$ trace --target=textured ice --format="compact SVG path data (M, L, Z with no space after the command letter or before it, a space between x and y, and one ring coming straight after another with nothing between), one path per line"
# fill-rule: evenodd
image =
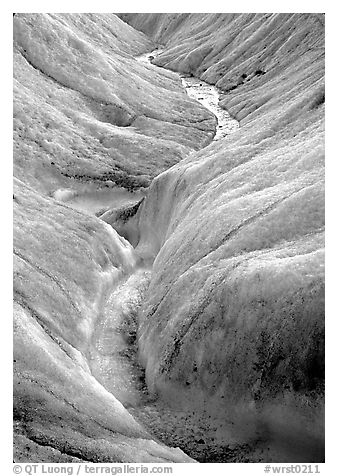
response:
M178 76L165 69L138 63L134 58L153 48L153 42L111 14L17 14L14 19L14 169L16 177L14 193L15 397L15 429L17 461L191 461L181 452L156 443L112 393L90 373L89 356L94 344L105 345L105 336L96 340L99 322L119 324L118 318L140 304L137 283L139 262L153 262L152 277L138 321L137 343L151 398L160 397L162 408L171 408L217 422L217 441L228 443L230 424L234 434L242 429L241 442L265 442L279 461L322 461L322 440L324 289L324 68L322 16L313 14L154 14L125 15L128 20L168 47L154 62L184 74L193 74L222 90L221 105L242 123L239 131L211 144L216 122L214 116L186 95ZM155 178L136 212L128 214L140 197L131 190L144 191L156 174L170 168ZM127 374L113 381L127 385L120 395L130 405ZM113 288L120 291L109 314L105 305ZM126 196L109 196L113 184L125 189ZM118 233L90 213L99 215L116 226ZM103 373L109 374L109 359L103 358ZM174 418L175 423L185 424L185 419Z
M137 248L140 254L155 258L152 279L142 316L139 334L141 355L149 387L173 405L213 414L243 414L243 408L265 410L273 401L300 438L302 425L310 429L304 440L320 441L324 434L316 416L322 418L324 363L324 83L323 31L321 20L315 15L209 15L158 15L153 23L143 15L125 14L124 19L169 47L154 60L156 64L184 73L192 72L223 89L222 105L241 121L240 133L229 135L225 141L216 141L201 151L193 154L156 178L151 187L140 216L141 238ZM265 423L280 441L285 438L273 411ZM195 49L196 41L210 46L209 51ZM172 26L176 23L182 26L177 30ZM165 29L170 22L173 29Z

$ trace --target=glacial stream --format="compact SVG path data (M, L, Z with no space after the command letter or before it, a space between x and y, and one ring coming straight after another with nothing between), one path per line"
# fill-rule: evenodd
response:
M182 83L189 97L198 101L206 108L210 110L216 117L218 122L217 124L216 133L213 139L215 141L219 140L236 131L239 127L239 122L230 116L230 114L224 109L219 106L219 91L216 87L205 82L198 78L177 73L181 78ZM151 64L156 67L152 62L154 58L162 53L163 49L157 48L151 52L146 53L137 57L137 60L145 64Z
M81 193L75 193L71 190L61 189L54 193L54 198L61 201L67 202L68 205L85 212L99 216L113 206L117 209L125 206L134 204L144 197L145 193L141 191L130 192L115 186L113 189L101 190L92 189ZM196 100L213 113L217 119L217 123L216 132L213 141L217 141L238 130L239 126L239 122L231 117L227 111L219 106L219 96L220 92L216 87L205 82L196 77L192 77L177 73L180 77L183 85L189 97ZM157 48L150 52L143 54L136 58L140 62L146 64L150 64L157 69L159 67L152 64L152 60L161 53L164 49Z
M152 438L171 447L178 447L191 457L200 462L228 462L249 461L249 453L252 460L252 448L242 439L234 438L231 434L231 423L222 419L214 419L209 416L173 408L149 395L145 380L145 373L138 361L137 332L138 324L138 315L151 278L151 267L146 267L142 264L135 267L108 296L99 316L89 350L89 366L94 377L126 407L130 413L148 431ZM234 132L239 126L237 121L233 120L227 112L218 106L218 89L196 78L186 78L181 76L183 85L190 96L200 102L217 116L218 125L214 141ZM136 194L114 190L103 193L95 192L69 198L68 204L83 211L100 216L104 210L126 206L131 201L140 200L142 193ZM149 63L155 52L139 56L138 61ZM155 50L158 55L162 50Z

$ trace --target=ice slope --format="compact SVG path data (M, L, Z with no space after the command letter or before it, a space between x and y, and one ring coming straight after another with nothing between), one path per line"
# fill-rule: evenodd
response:
M268 112L273 106L294 101L296 96L293 90L298 88L303 90L303 101L314 105L324 103L324 14L275 13L229 14L120 14L124 20L166 46L165 51L154 60L155 64L184 73L190 73L218 87L226 94L221 104L237 118L245 123L258 107Z
M160 41L168 40L168 50L157 60L166 66L181 65L195 46L195 40L212 45L216 36L225 31L217 54L196 64L196 72L209 65L201 77L206 78L224 61L229 67L224 77L236 77L236 71L251 73L259 67L267 71L224 95L224 103L239 114L243 124L239 132L190 156L156 178L138 215L141 238L137 250L145 256L155 258L152 279L139 330L140 355L146 370L148 387L172 404L223 415L261 412L260 423L266 418L271 434L282 435L293 446L309 439L316 446L323 436L324 322L324 130L323 27L317 15L223 15L217 23L214 15L182 15L177 31L172 29L171 16L130 16L130 23L148 33L152 24L154 37ZM233 39L228 33L236 29L239 35ZM267 44L266 53L262 48L263 36ZM297 434L298 443L292 439L291 433ZM305 433L298 439L301 426ZM168 33L159 34L168 25ZM256 58L260 52L261 59L258 65ZM278 419L272 408L278 408ZM313 448L309 442L310 460Z
M14 19L14 133L15 175L44 193L53 194L58 188L83 189L86 184L93 183L98 187L118 185L134 189L148 185L152 177L177 162L190 152L210 142L215 130L216 119L209 111L187 97L178 76L166 71L139 64L133 57L151 48L152 42L142 34L134 30L114 15L106 14L17 14Z

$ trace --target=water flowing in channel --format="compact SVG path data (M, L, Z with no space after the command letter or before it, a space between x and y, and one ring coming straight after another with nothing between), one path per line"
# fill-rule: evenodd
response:
M213 140L219 140L236 131L239 127L239 122L230 116L230 114L224 109L219 106L219 96L220 92L216 87L205 82L198 78L189 76L183 74L179 74L183 85L189 97L198 101L206 108L210 110L217 118L217 124L216 133ZM145 64L152 64L153 59L164 51L158 48L151 52L145 53L137 58L139 61Z

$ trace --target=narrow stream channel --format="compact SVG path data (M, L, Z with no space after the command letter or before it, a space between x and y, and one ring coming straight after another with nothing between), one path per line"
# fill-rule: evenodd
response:
M143 302L151 279L151 266L139 265L135 266L130 275L126 276L108 297L100 313L90 345L88 358L91 371L94 377L125 406L133 417L157 440L171 447L178 447L191 457L200 462L228 462L249 461L248 456L253 450L243 441L234 440L229 431L231 424L222 417L215 419L202 414L170 408L165 404L149 395L145 380L145 372L138 362L138 348L137 343L138 313ZM107 209L123 207L133 204L144 196L143 191L132 193L119 189L104 191L92 191L68 197L67 204L85 212L99 216ZM201 103L215 114L218 120L216 135L213 140L218 140L238 129L238 122L231 118L229 114L218 106L219 92L216 88L196 78L181 76L183 85L186 89L188 95ZM158 49L138 57L139 61L149 64L154 56L162 52Z
M230 116L230 114L224 109L219 106L219 98L220 92L216 87L205 82L198 78L178 73L181 78L182 83L189 97L198 101L206 108L210 110L216 117L218 122L215 135L213 139L215 141L219 140L236 131L239 127L239 122ZM158 67L151 62L164 51L160 48L157 48L151 52L143 54L136 58L140 62L146 64L151 64L156 67Z
M139 265L113 290L101 311L90 346L89 363L93 376L124 405L133 416L138 421L149 431L153 438L171 447L178 447L191 457L200 462L228 462L249 461L248 456L253 450L243 441L234 440L229 431L231 424L222 418L215 419L203 414L175 409L149 395L145 380L145 370L139 365L137 343L138 313L146 294L151 277L151 268ZM218 106L219 94L218 89L194 77L187 78L181 75L182 83L188 95L201 103L215 114L218 120L216 135L213 140L217 140L237 130L239 125L227 112ZM104 195L94 192L86 196L76 197L68 201L71 205L98 216L98 211L106 208L111 199L115 207L127 205L133 194L112 191ZM158 49L153 52L147 53L137 58L141 62L149 64L154 56L160 54L162 50Z

